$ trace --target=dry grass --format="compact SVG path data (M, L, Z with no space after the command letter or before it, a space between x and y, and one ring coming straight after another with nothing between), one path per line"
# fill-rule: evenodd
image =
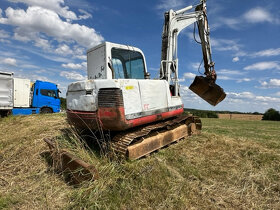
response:
M99 157L98 152L82 149L84 145L77 143L74 135L65 136L60 129L68 128L63 115L37 115L24 117L13 117L0 121L1 132L5 131L0 143L2 159L0 157L0 207L27 209L54 209L59 208L80 209L85 208L96 209L138 209L142 208L147 209L184 209L188 208L197 209L218 209L222 208L241 209L280 209L280 138L279 122L244 121L213 119L203 119L203 133L199 136L191 137L140 160L134 161L110 161L104 157ZM76 188L67 185L60 176L48 171L45 161L39 155L46 147L42 140L42 138L56 136L62 146L67 148L88 162L95 164L100 174L100 179L94 182L87 182Z
M263 115L259 115L247 114L218 114L218 118L223 119L227 119L242 120L258 120L256 121L262 120Z
M29 209L59 209L66 205L67 205L67 192L72 188L65 184L62 179L58 178L55 174L48 172L46 163L40 155L41 152L47 149L47 145L43 142L43 138L61 135L60 129L68 126L65 120L65 116L55 114L51 115L40 115L12 117L1 119L0 124L1 135L0 146L0 208Z

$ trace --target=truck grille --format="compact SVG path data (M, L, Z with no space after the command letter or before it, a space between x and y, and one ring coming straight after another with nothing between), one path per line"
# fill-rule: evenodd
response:
M123 107L123 99L122 90L118 88L102 88L104 89L100 89L98 93L98 107Z

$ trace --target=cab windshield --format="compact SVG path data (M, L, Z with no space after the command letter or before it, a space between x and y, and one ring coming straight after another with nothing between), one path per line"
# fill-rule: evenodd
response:
M143 57L140 52L116 48L112 48L111 52L112 56L112 65L114 73L114 78L119 79L144 79L144 71L145 73L144 66L144 62Z

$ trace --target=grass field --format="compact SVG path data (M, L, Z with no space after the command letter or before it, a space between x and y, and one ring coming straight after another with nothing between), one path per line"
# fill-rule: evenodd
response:
M0 129L1 133L0 146L0 209L81 209L85 208L96 209L138 209L142 208L149 209L184 209L188 208L199 209L205 208L218 209L222 208L243 209L280 209L280 122L210 119L202 119L203 125L203 131L201 135L188 138L159 151L146 158L135 161L110 161L95 151L83 150L81 144L75 144L75 136L66 134L69 128L65 119L65 115L59 114L52 115L39 115L4 118L0 120ZM89 163L93 163L99 171L100 179L94 182L87 182L77 187L73 187L66 184L61 176L52 172L40 154L40 153L48 148L42 140L46 137L57 137L61 144Z

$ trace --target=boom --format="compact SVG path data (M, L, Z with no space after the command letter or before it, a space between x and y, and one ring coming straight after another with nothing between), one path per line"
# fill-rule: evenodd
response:
M197 22L201 44L204 64L205 74L207 79L207 83L211 83L214 84L216 79L216 74L214 68L214 63L212 60L210 40L209 34L210 34L206 11L206 0L201 0L200 4L193 6L189 6L179 10L175 11L171 10L165 13L165 19L162 37L161 62L160 74L160 78L168 81L169 85L173 85L175 90L173 95L177 96L179 95L178 74L178 58L177 54L178 42L178 36L181 31L193 23ZM222 98L226 97L221 88L215 86ZM192 9L195 8L195 12L187 12ZM206 100L203 96L196 92L199 95ZM213 105L214 103L207 101ZM204 88L207 85L203 84Z

